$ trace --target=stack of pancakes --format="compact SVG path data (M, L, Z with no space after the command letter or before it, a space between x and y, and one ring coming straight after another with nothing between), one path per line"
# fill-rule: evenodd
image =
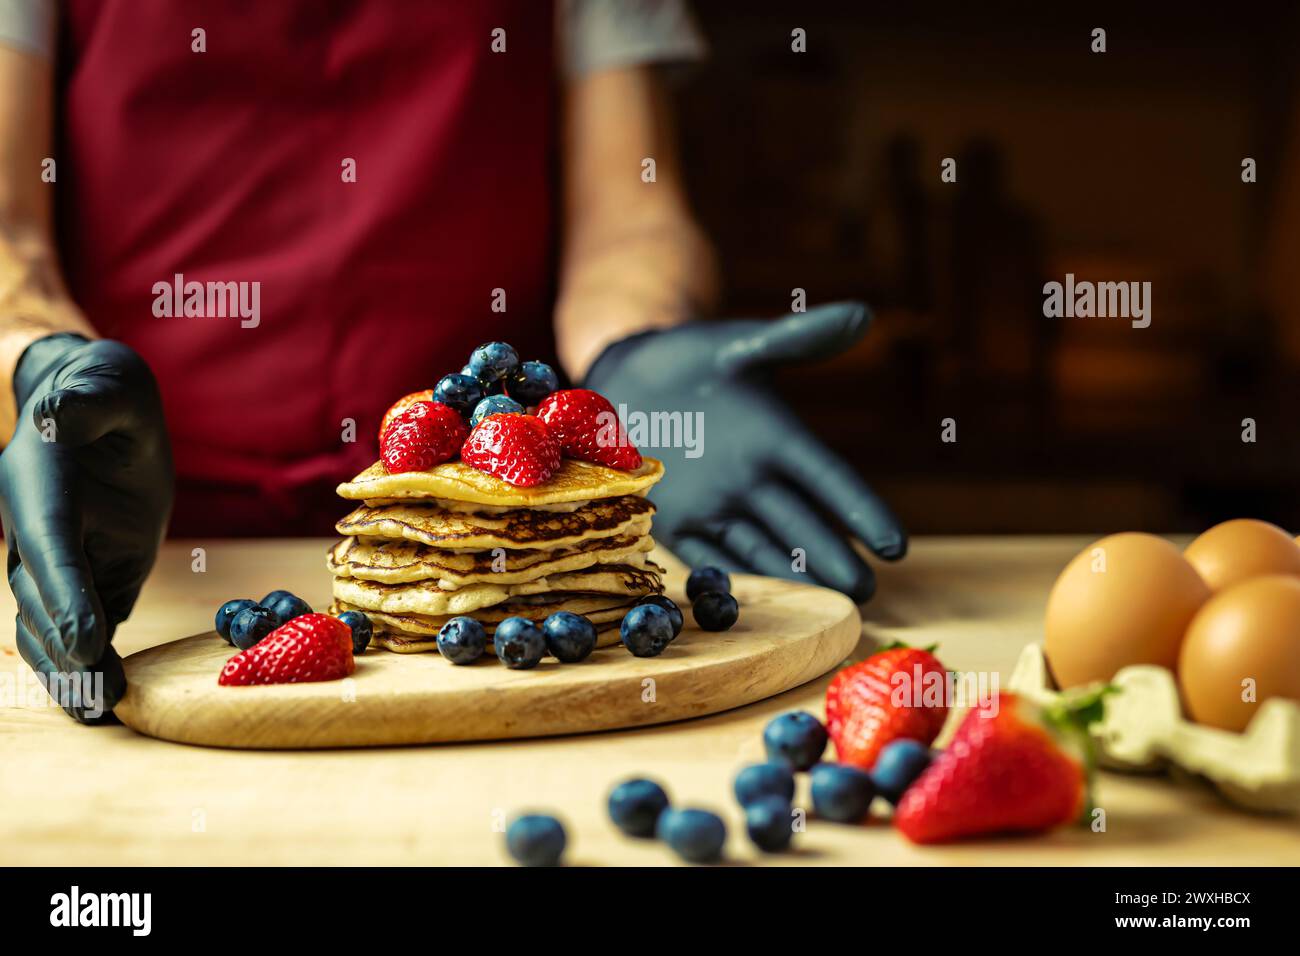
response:
M618 625L627 609L644 595L662 592L661 569L647 557L654 544L650 531L654 507L643 495L663 475L662 463L647 457L636 471L622 471L566 458L549 481L532 487L517 487L455 460L429 470L391 474L379 462L337 489L342 497L359 504L335 526L345 537L328 552L327 564L334 577L332 613L360 609L373 623L376 643L398 653L435 650L438 631L450 618L464 614L481 622L489 634L507 617L520 616L539 622L561 609L585 615L598 628L599 647L618 642Z

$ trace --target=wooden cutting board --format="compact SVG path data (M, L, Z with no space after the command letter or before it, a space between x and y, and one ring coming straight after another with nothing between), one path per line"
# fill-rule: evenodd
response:
M401 655L373 647L358 657L355 674L343 681L252 687L220 687L216 677L233 651L212 631L140 651L125 660L129 691L114 711L124 724L143 734L177 742L220 747L270 749L350 747L535 737L650 725L720 712L775 695L820 676L844 660L858 642L861 624L857 609L849 599L828 589L753 576L735 576L732 587L741 607L739 622L729 632L711 633L695 628L677 576L670 579L669 595L686 609L687 626L660 658L636 658L620 645L597 650L585 663L564 665L548 657L533 671L510 671L489 654L471 666L454 666L435 653Z

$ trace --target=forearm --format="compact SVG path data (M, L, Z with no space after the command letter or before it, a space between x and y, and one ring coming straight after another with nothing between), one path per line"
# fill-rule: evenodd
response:
M639 331L673 326L711 310L716 294L717 280L713 249L692 221L684 217L667 217L658 220L627 224L587 236L566 251L555 318L558 354L570 377L578 381L607 346Z
M57 331L75 331L90 335L90 326L71 299L62 280L52 239L51 198L55 185L42 180L43 161L51 154L51 64L45 59L0 46L0 446L7 443L14 430L16 413L12 385L13 372L20 356L33 341Z
M570 377L579 381L607 345L640 331L676 325L711 308L716 292L716 271L712 249L691 215L682 178L669 106L658 74L648 66L606 70L577 79L566 88L563 130L563 242L559 293L555 321L559 357ZM654 161L654 177L644 177L648 159Z

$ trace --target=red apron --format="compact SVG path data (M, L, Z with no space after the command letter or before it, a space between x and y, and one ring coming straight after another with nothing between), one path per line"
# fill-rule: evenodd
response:
M461 368L475 344L490 339L510 341L527 357L551 358L553 26L551 5L533 0L424 0L399 4L360 0L229 0L197 6L165 0L71 0L62 19L62 120L59 168L61 247L73 294L99 332L137 348L155 371L162 390L179 476L172 533L184 535L327 534L345 508L332 486L375 461L377 424L389 402ZM238 316L162 316L157 283L173 284L178 273L186 283L234 282L260 285L260 325L246 328ZM495 29L505 29L506 53L491 51ZM206 53L192 51L194 29L205 30ZM505 290L506 312L492 311L494 289ZM344 182L344 160L356 160L356 182ZM346 419L356 421L355 442L345 441Z

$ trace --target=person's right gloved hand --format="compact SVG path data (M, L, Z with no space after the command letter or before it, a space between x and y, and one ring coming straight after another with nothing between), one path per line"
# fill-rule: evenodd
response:
M45 677L52 692L70 675L86 695L60 701L78 721L95 722L111 712L127 686L121 660L111 645L116 627L129 615L155 558L170 512L173 493L172 459L159 392L151 370L136 352L121 343L61 332L36 341L25 350L13 374L19 421L12 440L0 455L0 509L8 550L8 580L17 602L17 647L28 664Z

